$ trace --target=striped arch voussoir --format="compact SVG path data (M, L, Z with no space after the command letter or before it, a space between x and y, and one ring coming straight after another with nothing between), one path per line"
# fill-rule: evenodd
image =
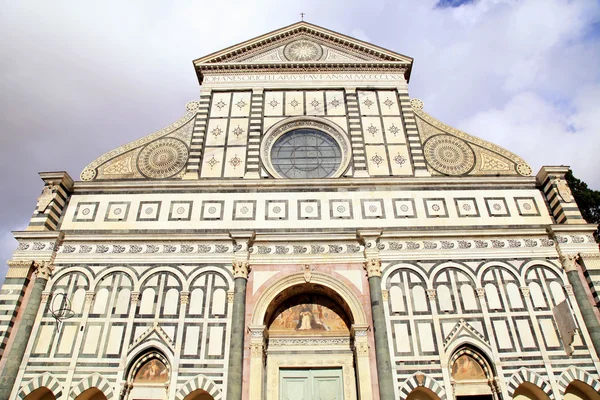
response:
M513 394L522 383L527 382L532 384L540 388L551 400L555 400L554 394L552 391L551 385L538 374L526 368L522 368L515 372L512 376L508 384L508 393L511 398L515 395Z
M48 389L53 393L56 398L60 398L62 395L62 387L59 381L53 376L49 373L44 373L32 379L21 388L18 395L18 399L23 399L33 391L42 387L46 387Z
M580 369L572 366L563 372L560 376L558 382L562 396L564 396L567 388L571 382L578 380L588 385L598 392L600 392L600 381L594 379L591 375Z
M210 394L215 400L223 400L222 393L215 383L204 375L198 375L191 379L182 386L178 391L176 396L176 400L182 400L189 394L196 390L200 389L204 390Z
M104 394L108 400L112 400L114 397L114 393L108 380L97 373L95 373L82 379L71 391L69 395L70 399L75 399L82 393L91 388L96 388Z
M405 398L414 390L419 387L423 387L428 389L435 393L439 398L441 400L447 400L446 393L443 387L434 379L428 375L422 372L418 372L414 374L404 382L400 389L400 398Z

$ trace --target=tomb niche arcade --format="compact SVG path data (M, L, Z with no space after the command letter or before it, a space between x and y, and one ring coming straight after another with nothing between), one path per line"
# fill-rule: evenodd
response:
M64 172L40 173L44 185L28 229L14 233L18 242L2 291L0 399L136 400L387 399L433 400L524 399L598 399L599 382L597 288L600 261L592 227L584 222L564 178L567 167L543 167L534 178L528 164L512 152L451 127L428 115L421 101L408 96L413 59L408 57L302 21L193 61L201 87L199 98L186 104L184 115L168 127L102 155L86 167L76 183Z

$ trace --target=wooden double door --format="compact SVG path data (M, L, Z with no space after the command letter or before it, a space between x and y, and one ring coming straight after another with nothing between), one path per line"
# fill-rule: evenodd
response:
M315 369L280 369L280 400L344 400L343 393L342 368L322 369L313 368Z

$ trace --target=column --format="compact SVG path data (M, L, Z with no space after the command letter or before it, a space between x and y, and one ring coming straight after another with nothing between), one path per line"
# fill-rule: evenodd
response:
M265 356L266 339L265 334L266 326L262 325L255 326L249 326L251 336L250 341L251 356L250 365L250 377L249 381L251 385L249 389L249 400L261 400L263 397L263 390L264 368L266 359Z
M233 304L231 318L231 328L228 369L226 398L229 400L241 400L242 396L243 366L244 335L245 333L245 307L247 280L250 269L248 260L249 254L249 247L254 237L254 232L231 232L230 235L234 242L235 253L232 265L234 278L234 283Z
M49 261L33 262L35 270L36 276L29 299L25 307L21 321L12 346L6 355L7 361L5 366L0 376L0 398L4 399L8 399L11 393L14 384L16 380L20 365L23 359L25 352L41 301L42 297L42 293L49 279L54 267Z
M378 241L381 231L360 231L358 234L363 241L365 246L365 258L364 267L367 273L369 285L375 344L376 359L380 397L381 400L390 400L395 399L393 375L391 365L390 353L385 314L383 305L381 271L381 261L379 257Z
M393 375L392 373L389 346L381 287L381 260L377 259L369 259L365 263L369 284L374 336L375 340L376 360L379 384L380 396L380 400L390 400L394 399Z
M587 328L591 340L597 355L600 356L600 324L594 312L592 304L588 297L584 286L581 280L577 269L579 256L577 255L561 255L560 258L562 265L566 272L567 277L572 288L572 291L584 322Z

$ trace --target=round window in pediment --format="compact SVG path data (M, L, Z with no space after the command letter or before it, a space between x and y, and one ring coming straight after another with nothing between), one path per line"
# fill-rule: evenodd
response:
M333 137L319 130L310 128L301 128L287 132L278 139L273 146L271 153L272 164L279 174L287 178L325 178L330 177L338 170L341 160L341 151L340 147Z
M350 143L346 133L338 127L328 122L317 119L309 119L305 117L300 119L292 119L286 120L270 129L264 136L261 146L261 157L265 168L270 175L276 178L302 179L339 177L347 170L350 159Z

